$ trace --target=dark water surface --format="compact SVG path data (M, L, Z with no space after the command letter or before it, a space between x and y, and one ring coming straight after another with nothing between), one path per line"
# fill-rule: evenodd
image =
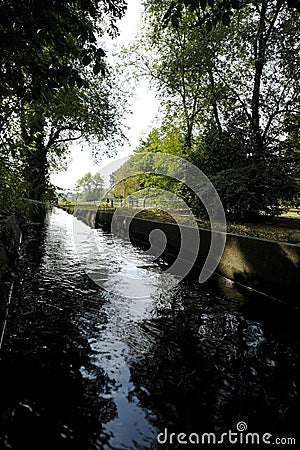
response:
M74 449L106 449L204 448L204 445L157 444L157 434L167 429L169 433L195 433L236 431L236 424L241 421L247 422L248 431L295 438L299 421L299 313L257 295L246 296L229 286L202 286L193 281L185 281L168 293L162 287L149 299L130 299L108 293L97 286L86 276L82 262L77 257L73 241L73 217L60 210L54 209L43 227L34 223L24 239L20 281L15 286L8 322L1 351L0 372L0 447L6 449ZM107 272L113 266L122 271L126 265L108 233L97 230L100 251L103 251ZM142 250L134 249L136 259L144 262Z

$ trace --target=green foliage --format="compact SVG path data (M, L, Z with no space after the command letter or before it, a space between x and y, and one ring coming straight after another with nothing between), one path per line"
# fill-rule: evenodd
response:
M226 208L230 214L242 217L279 213L299 200L299 120L300 114L299 93L300 89L299 28L299 3L282 1L274 2L270 0L242 2L177 0L173 2L153 0L145 0L146 12L146 28L139 45L154 51L146 53L141 51L139 61L159 88L163 101L165 120L174 124L183 134L183 146L179 146L179 155L187 158L201 169L214 181ZM182 187L182 194L197 212L202 212L201 207L190 191ZM161 143L151 135L148 148L164 148L166 152L174 152L165 145L166 137L162 136ZM161 20L162 9L165 13L163 27Z
M21 211L24 209L24 201L22 197L24 190L24 181L21 170L12 160L10 161L5 160L1 155L0 158L0 216L4 216L13 213Z
M145 64L162 93L166 116L171 120L176 117L186 137L186 145L190 150L197 138L209 124L214 124L219 133L235 124L243 124L244 133L248 140L249 151L256 153L258 158L263 158L267 146L273 146L275 140L281 139L287 117L295 111L299 110L299 49L296 38L299 32L299 15L292 10L284 8L284 2L272 2L265 0L256 7L250 3L241 10L234 13L229 28L219 24L208 36L204 27L191 27L192 22L203 15L203 11L184 11L179 25L176 29L170 25L162 32L160 25L161 5L155 0L149 0L146 33L144 39L144 45L153 49L153 53L148 52Z
M76 190L79 195L79 199L85 201L93 201L100 200L103 193L103 187L104 183L103 179L99 173L92 175L91 176L91 172L89 172L76 182Z
M184 11L188 9L193 12L197 10L204 12L203 17L194 21L194 26L205 25L207 32L209 32L220 23L227 26L230 24L231 18L235 10L238 10L244 8L251 3L255 5L259 3L257 0L248 0L247 2L240 0L173 0L168 6L163 17L162 26L166 27L170 22L174 28L178 28L183 18ZM300 12L299 0L288 0L280 2L287 8L294 9Z
M110 190L109 194L116 198L125 198L133 192L135 192L140 189L140 185L139 176L132 176L132 157L127 161L118 169L110 175Z
M75 82L80 88L85 81L82 75L82 67L90 65L97 74L103 67L103 58L106 52L97 44L97 35L103 34L104 22L104 17L108 17L110 21L110 33L116 33L115 20L123 15L127 3L123 0L88 0L84 1L76 0L62 0L58 2L53 0L34 0L30 2L23 0L16 2L10 0L0 1L0 63L1 67L0 88L0 99L9 97L12 93L19 98L36 99L42 96L47 99L52 96L54 91L62 86L74 87Z
M125 198L135 193L137 197L142 197L146 194L139 195L139 191L147 190L147 196L153 196L153 190L159 189L175 193L180 193L181 183L167 176L158 175L154 172L158 171L165 162L163 154L161 159L159 156L153 161L153 153L159 152L159 149L155 150L155 146L150 137L149 138L146 143L141 144L139 148L132 157L111 175L111 194L118 198ZM168 164L168 170L171 174L172 168ZM152 134L157 138L157 130Z
M289 207L298 205L300 194L300 155L291 144L294 140L287 140L277 144L263 161L257 161L248 150L249 146L242 129L234 127L219 135L214 128L207 130L199 144L199 150L190 155L191 161L202 169L210 178L218 191L228 216L240 218L254 218L261 214L274 215L282 213ZM199 205L195 201L192 205L197 212L201 212Z
M139 146L135 152L135 153L146 152L160 152L179 156L183 153L184 149L184 135L174 123L170 122L165 122L161 128L154 128L149 134L146 140L140 142Z
M212 180L219 193L225 208L230 216L245 219L254 218L258 217L261 213L272 216L277 215L286 210L288 205L296 205L298 200L300 191L293 178L288 175L282 167L275 162L275 165L254 164L236 169L227 169L218 173Z
M14 158L20 161L25 181L23 196L36 200L44 200L53 190L49 183L49 174L50 164L59 165L58 157L66 155L69 142L82 139L92 144L95 156L103 151L99 143L114 144L122 134L119 124L121 111L120 98L114 90L113 76L109 76L103 48L99 46L99 39L106 31L113 36L117 32L115 21L124 15L126 7L126 0L63 0L58 2L53 0L14 1L0 1L0 141L3 153L8 159Z

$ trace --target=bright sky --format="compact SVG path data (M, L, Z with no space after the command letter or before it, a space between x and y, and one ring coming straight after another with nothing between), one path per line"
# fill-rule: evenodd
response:
M88 146L82 149L82 145L73 145L71 148L71 160L67 170L51 175L51 182L55 185L64 189L74 189L75 182L85 174L90 171L94 173L114 161L129 155L138 145L141 138L146 137L150 130L154 124L154 120L159 108L159 103L155 96L154 91L150 91L149 84L145 79L141 79L136 87L135 97L132 101L132 113L126 117L125 126L130 128L126 133L129 142L122 147L117 149L118 153L112 158L104 157L97 166L93 163ZM114 49L131 43L139 29L141 12L141 0L127 0L128 6L125 17L117 24L121 35L113 41ZM114 166L115 170L118 167Z

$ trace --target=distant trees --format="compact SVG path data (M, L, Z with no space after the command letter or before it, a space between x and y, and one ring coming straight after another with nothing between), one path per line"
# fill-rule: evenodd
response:
M100 200L103 193L104 180L99 173L93 175L89 172L76 182L76 191L79 195L79 199L86 201L93 201Z
M18 1L2 0L0 6L0 134L1 153L9 161L15 159L23 170L24 196L36 200L42 200L46 194L48 182L49 156L51 152L59 155L65 152L68 142L77 139L84 139L94 142L95 154L102 150L97 143L102 142L112 145L122 135L119 123L121 115L120 103L105 58L105 52L99 43L99 39L106 32L112 35L116 34L115 21L124 14L126 7L126 0L62 0L58 2L51 0Z

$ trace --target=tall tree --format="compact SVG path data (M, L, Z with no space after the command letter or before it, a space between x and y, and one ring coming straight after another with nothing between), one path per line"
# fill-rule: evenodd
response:
M171 24L163 30L161 26L161 8L167 6L168 0L159 1L145 1L146 15L146 22L145 33L134 49L137 56L135 63L140 71L151 78L158 88L162 104L165 109L167 118L178 127L182 127L185 135L185 147L192 148L194 132L202 121L203 117L205 98L203 80L203 70L198 66L195 71L196 60L193 54L192 42L196 40L200 46L199 30L190 26L191 14L187 13L183 21L176 27Z
M169 21L176 27L178 26L184 13L187 9L193 12L197 10L203 11L203 15L197 15L193 23L194 26L201 26L205 24L207 30L210 31L215 26L220 23L228 25L235 10L240 10L246 7L250 4L256 4L257 0L170 0L164 10L164 14L162 24L167 25ZM294 9L300 12L300 4L299 0L287 0L283 2L286 9Z
M113 35L117 31L115 21L123 16L126 8L126 0L62 0L58 3L54 0L21 0L17 2L10 0L0 0L0 64L1 68L0 87L0 100L7 99L12 95L20 99L28 95L38 97L42 95L46 97L62 86L73 86L76 82L80 87L84 82L81 72L83 66L92 65L94 72L99 73L103 67L103 60L105 53L99 44L99 37L107 30Z
M297 197L297 189L290 189L293 182L293 176L290 170L291 158L296 155L281 143L287 140L287 125L300 111L299 93L300 89L299 14L295 8L287 7L285 0L267 0L246 2L241 9L231 9L230 19L217 20L214 27L207 27L206 12L200 2L193 2L193 7L182 8L177 19L167 20L163 26L160 12L171 5L169 1L145 0L146 22L143 40L145 48L153 48L149 57L145 52L140 57L148 73L157 83L163 98L166 117L177 122L177 127L181 124L186 136L185 154L204 169L209 168L209 177L223 172L223 177L240 179L245 188L245 197L253 196L252 203L243 200L243 208L239 208L239 213L248 208L254 212L270 209L271 202L278 206L281 202L281 193L284 200ZM280 166L285 167L287 178L280 188L275 175L282 176ZM226 194L226 179L218 177L219 186ZM235 170L232 174L226 174L225 170ZM272 189L276 194L271 196Z
M22 160L24 161L27 184L27 194L29 198L40 200L45 192L48 179L49 160L55 155L59 156L65 154L70 143L76 141L87 143L95 156L105 153L112 153L116 143L120 142L123 136L121 126L123 112L121 108L122 100L121 94L118 94L109 74L104 78L99 75L88 78L87 74L88 85L79 89L76 85L71 89L61 88L52 99L51 103L46 105L42 102L24 104L19 123L22 139L20 144Z
M99 38L107 30L111 35L116 33L115 21L124 14L126 6L125 0L74 0L57 2L53 0L32 1L28 2L23 0L17 4L9 0L1 0L0 5L0 63L1 67L0 88L0 130L2 145L11 150L17 147L26 167L27 197L41 201L47 184L48 162L48 153L64 141L90 135L101 140L117 130L112 117L117 108L109 97L109 82L99 82L100 77L104 78L106 69L104 49L99 45Z
M214 121L216 130L220 133L225 125L241 119L248 130L251 151L257 158L261 158L267 145L280 138L286 118L299 110L299 73L300 59L298 34L299 26L299 14L292 9L286 10L284 0L266 0L253 2L234 14L228 27L219 25L209 33L202 26L194 27L190 26L196 18L203 17L202 9L186 12L175 27L171 22L162 32L160 17L162 4L156 0L149 0L145 2L147 14L147 23L145 43L154 49L152 59L148 58L145 65L153 79L157 80L167 106L166 111L174 114L174 109L182 117L189 146L194 132L199 133L199 125Z

